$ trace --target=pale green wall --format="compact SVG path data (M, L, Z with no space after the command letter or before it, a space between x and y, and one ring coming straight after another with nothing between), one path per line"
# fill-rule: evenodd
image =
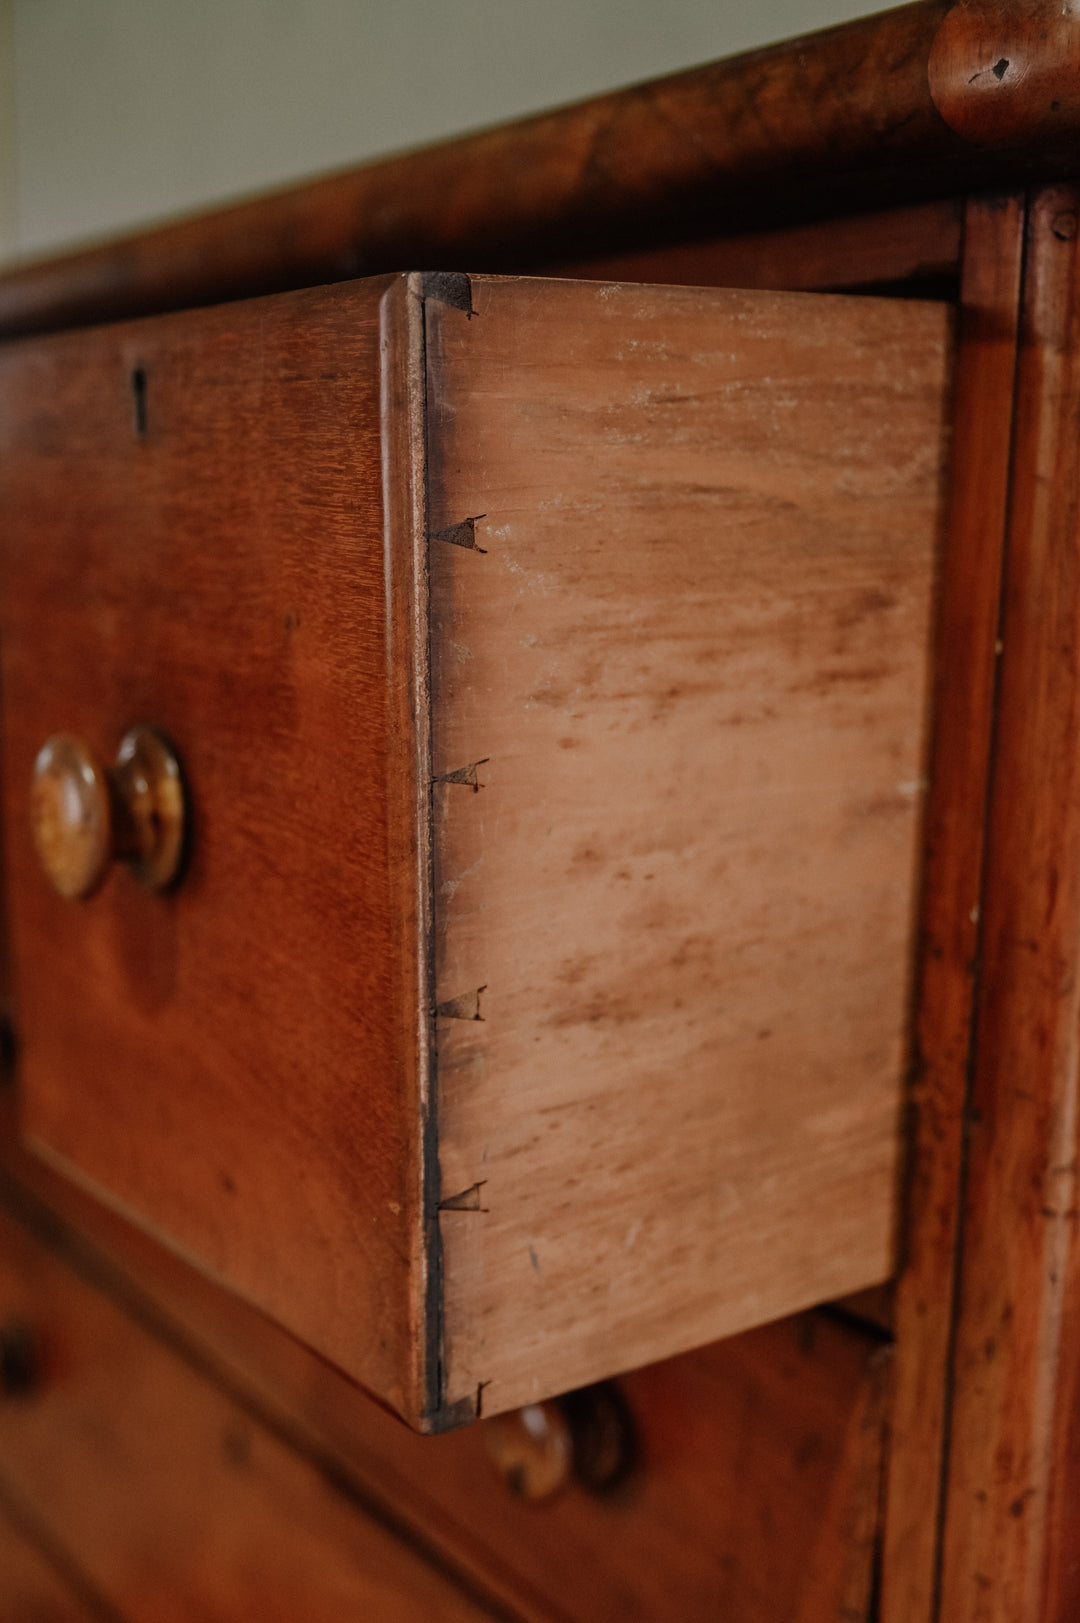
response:
M454 0L0 0L0 113L10 115L0 132L0 250L33 254L326 169L507 118L886 8L865 0ZM3 82L4 44L13 45L14 106Z
M0 0L0 261L14 254L17 238L15 183L15 106L13 58L12 0Z

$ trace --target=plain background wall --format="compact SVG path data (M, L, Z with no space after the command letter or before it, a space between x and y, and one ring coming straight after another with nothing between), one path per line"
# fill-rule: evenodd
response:
M401 0L0 0L0 256L31 256L325 170L512 117L881 10L872 0Z
M15 99L13 65L13 38L11 0L0 0L0 260L14 252L17 242L17 228L15 194Z

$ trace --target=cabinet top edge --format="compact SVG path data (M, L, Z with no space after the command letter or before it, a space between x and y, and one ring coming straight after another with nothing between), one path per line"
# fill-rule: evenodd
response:
M0 275L0 338L27 335L382 273L405 264L462 265L493 272L538 271L591 257L754 231L1080 174L1080 9L1051 0L918 0L875 16L251 198L57 256L13 266Z

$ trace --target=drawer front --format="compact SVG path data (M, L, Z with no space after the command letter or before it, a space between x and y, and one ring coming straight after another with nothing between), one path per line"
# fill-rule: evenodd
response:
M0 1333L33 1347L33 1372L0 1400L0 1483L7 1481L97 1592L123 1617L186 1620L196 1617L234 1623L253 1617L333 1623L352 1616L406 1623L434 1618L473 1623L507 1614L459 1591L412 1531L408 1546L396 1538L393 1521L358 1489L348 1494L200 1376L6 1218L0 1219Z
M577 1386L878 1281L890 1273L949 332L943 309L911 302L429 275L364 283L13 347L0 364L0 442L8 591L2 619L9 882L25 1128L33 1141L424 1427L439 1427ZM50 892L31 843L26 808L36 751L55 733L83 736L106 764L136 722L167 733L187 775L190 859L178 886L154 894L120 868L85 902Z
M116 1524L149 1528L159 1514L199 1524L187 1495L226 1503L215 1483L223 1469L240 1499L257 1483L265 1500L269 1460L259 1423L242 1416L97 1293L103 1284L134 1304L140 1323L153 1322L166 1299L170 1338L181 1337L202 1369L249 1395L253 1410L272 1417L275 1430L330 1466L333 1480L359 1507L375 1502L412 1547L427 1548L448 1571L465 1572L522 1618L578 1623L684 1623L721 1615L732 1623L870 1618L891 1353L880 1337L822 1312L801 1315L634 1373L618 1382L625 1473L606 1487L597 1487L594 1463L614 1450L590 1451L593 1470L547 1474L548 1496L526 1500L495 1461L491 1439L502 1417L435 1438L416 1436L322 1361L174 1261L163 1269L144 1242L110 1222L99 1237L113 1261L48 1217L48 1242L73 1249L98 1287L91 1290L49 1251L4 1219L0 1324L32 1327L46 1356L36 1398L0 1405L0 1471L51 1518L55 1475L66 1466L69 1478L55 1503L86 1549L105 1536L81 1505L90 1482ZM171 1459L177 1427L159 1417L148 1390L188 1415L201 1405L249 1438L249 1470L239 1471L237 1438L200 1421L187 1429L195 1446ZM159 1462L167 1449L176 1489L144 1484L143 1457ZM301 1569L310 1525L303 1519L281 1536ZM113 1516L123 1494L149 1493L145 1508ZM571 1408L574 1436L592 1413L583 1393ZM219 1539L195 1567L228 1556ZM332 1543L343 1525L336 1510L325 1524ZM166 1533L158 1571L177 1555ZM114 1583L117 1555L103 1572ZM251 1523L233 1504L229 1517ZM126 1420L129 1388L136 1412Z
M816 1312L754 1330L625 1376L617 1384L636 1438L636 1461L623 1481L604 1493L572 1478L549 1498L525 1502L493 1463L491 1432L507 1423L502 1416L434 1439L411 1436L369 1404L349 1417L359 1460L396 1504L434 1529L478 1571L509 1574L517 1592L531 1595L567 1623L685 1623L721 1617L728 1623L824 1623L868 1623L873 1616L873 1584L891 1353L876 1339ZM588 1389L568 1410L589 1418ZM519 1436L529 1419L527 1411L513 1423Z
M401 892L402 858L392 849L388 799L395 782L379 444L378 286L350 298L311 294L30 345L0 356L6 603L2 618L8 882L25 1130L37 1148L76 1172L404 1409L417 1385L409 1228L420 1202L415 996L397 973L416 883ZM186 776L190 854L180 884L165 893L146 890L119 864L92 898L66 901L45 880L32 842L28 808L34 756L52 734L75 734L108 767L132 723L153 724L172 741Z

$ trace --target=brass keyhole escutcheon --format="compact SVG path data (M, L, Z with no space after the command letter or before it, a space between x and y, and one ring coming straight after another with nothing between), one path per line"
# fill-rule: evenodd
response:
M113 767L105 770L85 742L69 734L56 734L43 745L35 760L31 793L31 822L34 841L44 872L58 893L68 899L86 899L100 887L112 860L126 861L141 884L152 890L166 889L178 876L184 852L185 796L179 761L169 742L151 726L131 728L122 741Z

